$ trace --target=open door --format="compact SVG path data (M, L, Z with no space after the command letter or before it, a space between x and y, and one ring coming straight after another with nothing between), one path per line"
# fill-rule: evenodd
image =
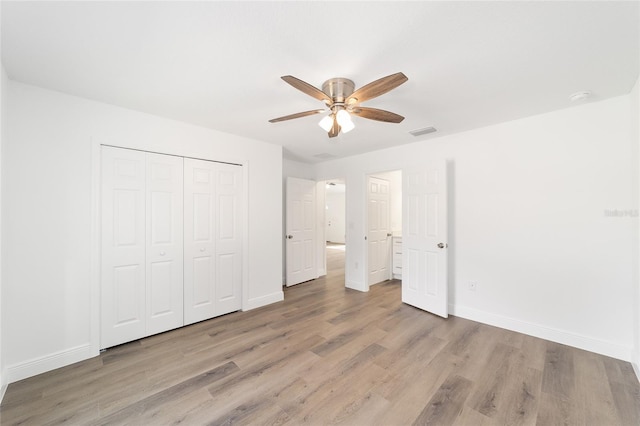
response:
M368 252L368 286L390 279L390 243L392 234L390 228L390 185L388 180L371 176L367 176L367 202L368 228L367 232Z
M286 285L290 286L313 279L317 278L316 251L316 182L311 180L288 177L286 184Z
M446 318L448 314L447 251L447 197L446 164L444 160L437 162L425 162L419 167L405 168L403 174L403 257L402 302Z

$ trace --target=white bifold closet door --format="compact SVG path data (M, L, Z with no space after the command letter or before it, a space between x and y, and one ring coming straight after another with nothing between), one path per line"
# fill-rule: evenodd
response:
M184 158L184 198L185 202L184 213L184 324L189 324L241 309L242 265L242 243L240 222L242 206L242 170L241 166Z
M183 326L183 159L179 157L102 146L102 212L101 347L108 347L178 327Z

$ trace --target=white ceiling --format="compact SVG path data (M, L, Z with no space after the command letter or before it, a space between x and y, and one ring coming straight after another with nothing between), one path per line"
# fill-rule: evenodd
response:
M581 90L593 91L592 101L629 93L639 73L639 2L321 2L2 2L2 61L11 79L95 100L134 109L280 145L288 158L317 163L317 153L340 157L431 138L571 106L568 95ZM317 124L321 115L272 124L270 118L323 107L322 103L289 86L278 77L290 74L318 87L329 77L348 77L358 86L399 71L405 72L410 81L392 91L363 105L394 111L407 119L396 125L355 118L356 130L330 140ZM414 138L408 131L429 126L437 127L438 133Z

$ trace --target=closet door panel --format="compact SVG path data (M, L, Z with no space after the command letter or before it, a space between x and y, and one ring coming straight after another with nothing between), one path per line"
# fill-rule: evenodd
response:
M214 163L205 161L184 158L185 175L184 238L185 247L184 264L184 316L185 324L190 324L216 316L214 299L215 265L215 204Z
M183 326L183 157L146 153L147 182L146 199L146 296L147 311L146 333L150 335Z
M145 333L145 278L145 182L146 168L145 153L108 147L102 147L101 158L102 227L101 304L101 347L105 348L143 337Z
M217 163L215 167L216 187L216 210L217 214L216 227L216 288L215 292L216 298L216 314L220 315L241 309L242 267L242 241L240 221L242 214L242 167L227 164Z

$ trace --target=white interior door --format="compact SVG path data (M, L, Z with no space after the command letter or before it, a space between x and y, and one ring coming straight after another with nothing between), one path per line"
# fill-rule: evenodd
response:
M390 244L391 236L389 214L390 210L389 197L389 181L384 179L368 176L367 182L368 230L367 237L368 245L368 273L369 285L373 285L390 278Z
M444 161L438 162L426 162L418 168L408 168L403 171L403 252L402 301L411 305L446 318L448 314L447 251L447 196L446 165Z
M185 324L190 324L210 318L215 316L215 213L215 173L213 169L214 164L210 162L185 158L184 163L185 189L184 204L184 316Z
M146 264L147 334L150 335L183 326L183 158L169 155L146 153L146 187Z
M146 269L145 253L146 247L145 232L146 158L143 152L106 147L102 147L101 158L102 228L101 303L101 348L108 347L143 337L146 332L146 289L145 285Z
M185 217L184 221L185 237L184 278L184 312L185 324L189 324L241 309L242 265L242 245L240 227L241 208L242 168L238 166L185 158Z
M242 237L241 233L242 201L241 193L242 187L242 170L240 166L216 163L215 173L216 191L216 262L215 293L216 315L221 315L241 309L242 269Z
M286 285L289 286L317 278L316 257L316 182L304 179L288 177L286 187Z

